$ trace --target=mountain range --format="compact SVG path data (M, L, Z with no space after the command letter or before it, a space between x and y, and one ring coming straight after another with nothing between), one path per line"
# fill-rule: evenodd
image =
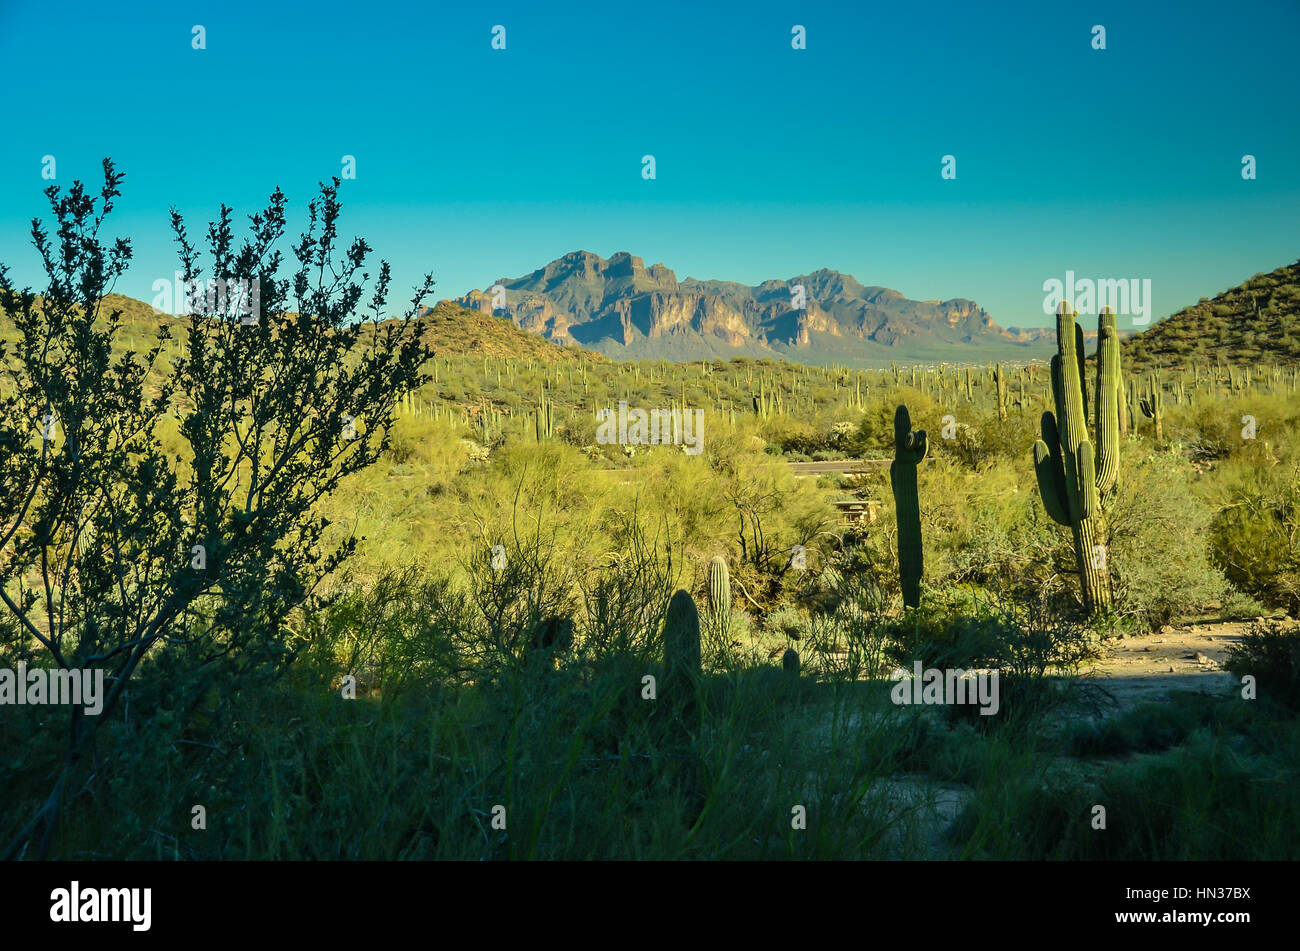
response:
M884 286L865 286L851 276L827 269L749 286L734 281L679 279L664 263L646 266L641 258L621 251L606 259L587 251L573 251L520 278L502 278L486 290L473 290L453 303L513 321L517 326L559 344L576 345L616 359L667 359L675 361L738 356L782 358L799 362L879 365L902 360L986 361L993 359L1023 360L1048 357L1054 346L1054 330L1003 328L972 299L916 301Z

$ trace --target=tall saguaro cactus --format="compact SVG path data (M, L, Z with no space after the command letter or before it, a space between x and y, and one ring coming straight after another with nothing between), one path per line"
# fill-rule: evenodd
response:
M1068 301L1062 301L1057 312L1058 352L1051 360L1051 379L1056 413L1045 412L1041 421L1042 437L1034 446L1034 461L1038 484L1045 510L1056 522L1071 527L1080 579L1081 599L1090 616L1108 609L1112 598L1107 546L1108 536L1104 512L1109 509L1118 485L1119 412L1121 391L1118 338L1114 311L1107 306L1099 317L1095 399L1096 445L1089 437L1086 420L1082 328L1074 322L1076 315Z
M898 531L898 545L900 580L904 603L907 607L918 607L920 598L920 587L923 571L923 559L917 476L917 466L926 457L927 439L925 431L913 431L907 407L900 404L895 414L895 457L890 468L891 484L894 496Z

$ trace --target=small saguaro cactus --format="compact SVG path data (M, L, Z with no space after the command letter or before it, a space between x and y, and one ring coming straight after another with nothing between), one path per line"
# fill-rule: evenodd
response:
M1007 379L1001 363L997 363L994 368L994 379L997 402L997 412L999 420L1005 420L1007 416Z
M1098 320L1098 351L1095 393L1096 447L1090 439L1086 422L1083 377L1083 335L1069 301L1061 301L1057 315L1058 353L1051 358L1051 376L1056 413L1044 412L1041 423L1042 437L1034 446L1035 471L1044 508L1055 522L1071 527L1080 579L1081 597L1086 613L1095 614L1108 608L1112 597L1106 545L1108 540L1103 511L1111 504L1118 484L1119 410L1120 381L1118 336L1114 311L1107 305Z
M708 585L709 595L709 605L711 613L718 617L729 617L731 608L731 593L728 567L725 559L721 556L715 556L710 560Z
M925 459L928 444L925 431L913 431L907 407L900 404L895 413L895 457L890 468L890 479L895 501L898 537L899 571L904 604L909 607L918 607L920 598L920 587L923 571L923 557L916 467Z
M701 677L701 647L699 614L694 600L688 591L678 589L670 600L664 623L664 647L665 687L671 699L672 709L687 731L699 733L700 716L696 693Z
M1153 374L1150 380L1147 395L1140 399L1139 404L1143 415L1152 420L1154 424L1156 441L1158 445L1163 445L1163 412L1164 406L1162 393Z
M782 666L784 673L792 678L798 678L800 669L800 658L797 650L790 648L784 652L782 659Z

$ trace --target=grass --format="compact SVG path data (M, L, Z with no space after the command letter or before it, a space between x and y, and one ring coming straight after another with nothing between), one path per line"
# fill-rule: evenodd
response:
M625 664L598 674L572 669L520 672L496 683L447 688L429 682L393 698L343 699L321 671L303 666L277 682L241 687L216 680L202 690L195 717L182 717L175 706L121 717L102 731L95 754L96 785L71 801L54 853L65 858L194 859L940 859L1240 859L1293 857L1300 846L1300 802L1293 793L1300 763L1300 725L1280 707L1225 697L1177 697L1101 720L1063 720L1052 708L980 730L938 708L893 706L885 682L792 680L763 665L705 678L702 734L683 743L642 696L639 669ZM33 804L55 753L11 720L4 770L13 817ZM1107 828L1092 828L1093 806L1106 807ZM206 810L206 829L192 828L195 805Z

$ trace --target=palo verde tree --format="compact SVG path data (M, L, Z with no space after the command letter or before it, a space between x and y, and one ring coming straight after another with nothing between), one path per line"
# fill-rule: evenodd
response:
M422 382L428 352L417 309L434 282L426 275L403 317L384 318L391 272L383 261L372 279L365 240L340 245L338 178L307 206L308 227L291 250L298 264L290 277L281 277L286 198L277 188L264 210L250 217L250 235L237 245L225 205L206 232L210 261L206 275L179 213L171 213L190 305L182 318L160 317L156 343L144 354L121 345L122 314L105 301L132 256L128 239L103 245L98 237L124 178L107 158L98 199L78 181L64 194L57 185L46 190L58 230L52 235L35 219L31 234L49 280L44 294L16 290L0 267L0 303L17 332L11 352L0 355L0 600L8 616L0 649L51 669L105 671L103 711L92 717L74 704L67 722L67 754L47 801L1 846L5 857L46 855L66 795L99 724L109 716L144 664L170 651L191 668L219 662L235 669L275 667L286 655L285 620L353 549L355 539L327 546L315 505L349 475L369 467L388 446L396 401Z

